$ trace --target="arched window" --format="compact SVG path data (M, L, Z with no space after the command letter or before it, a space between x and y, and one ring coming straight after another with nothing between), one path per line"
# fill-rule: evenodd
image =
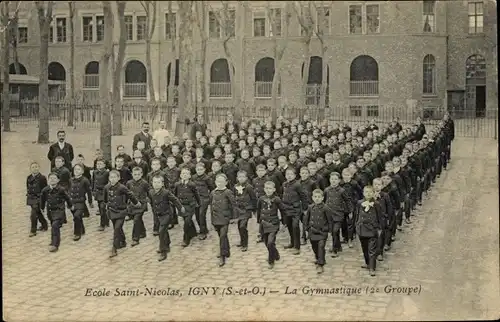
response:
M24 65L20 63L18 63L19 67L19 74L22 75L27 75L27 71ZM9 65L9 74L17 74L16 71L15 64L13 63Z
M128 62L125 68L125 73L124 96L127 97L139 97L143 98L147 97L147 72L146 68L143 63L137 60L133 60Z
M66 83L65 85L66 77L66 72L64 68L60 63L56 62L51 62L48 66L48 80L63 82L60 85L53 89L50 89L49 94L50 97L57 100L64 98L66 95Z
M435 85L436 79L436 68L435 59L433 55L429 54L424 57L423 62L423 94L435 94L436 90L435 88L436 84Z
M228 62L225 58L221 58L214 61L211 66L210 71L210 97L231 97L232 94L231 89L231 81Z
M167 84L166 93L167 99L168 101L170 91L173 91L173 102L176 106L178 103L178 91L180 72L180 63L179 59L175 59L175 69L173 75L172 72L172 64L170 63L168 64L167 69ZM171 86L172 76L173 78L173 86Z
M322 57L316 56L312 56L310 60L309 69L308 79L306 91L306 105L319 105L321 97L321 88L323 77L323 64ZM329 67L327 64L327 77L326 100L326 106L328 106L329 100ZM305 67L303 62L302 67L301 75L303 76Z
M365 96L378 95L378 65L375 59L370 56L362 55L355 58L351 64L350 69L350 95L357 96Z
M274 59L269 57L265 57L258 61L255 67L255 91L254 93L255 97L272 97L272 84L275 72ZM278 95L280 92L280 85L278 89Z
M466 86L466 95L465 97L466 111L477 117L484 117L486 110L486 60L482 55L474 54L467 58L466 63L466 78L465 82Z
M84 88L99 88L99 62L95 61L91 61L85 66L84 75Z

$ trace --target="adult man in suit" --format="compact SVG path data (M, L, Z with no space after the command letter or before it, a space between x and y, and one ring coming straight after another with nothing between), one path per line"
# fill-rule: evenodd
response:
M149 122L143 122L142 127L142 131L134 135L132 148L134 152L137 148L137 143L142 140L145 144L145 149L148 150L150 149L150 144L152 137L149 133L150 126Z
M64 157L65 165L68 169L72 169L72 161L74 158L74 154L72 145L66 142L65 141L66 132L60 129L57 133L58 142L51 145L48 152L47 156L51 163L51 168L55 168L55 161L56 157L60 156Z
M196 132L199 131L202 133L202 136L206 136L205 135L207 128L207 124L205 124L203 115L201 113L196 116L195 121L192 126L190 135L192 140L195 140L196 138Z

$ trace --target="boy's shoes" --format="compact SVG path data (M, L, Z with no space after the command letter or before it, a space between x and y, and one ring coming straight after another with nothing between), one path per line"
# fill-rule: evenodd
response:
M50 246L49 248L49 252L57 252L58 251L58 247L54 246Z
M153 236L158 236L159 234L159 232L157 231L153 231Z
M322 274L324 271L324 269L322 265L317 265L316 268L317 274Z
M384 261L384 258L382 254L381 254L377 256L377 260L380 261Z
M41 226L37 228L37 231L46 231L49 229L46 227Z
M86 213L87 214L83 214L83 216L81 217L86 218L90 217L90 214Z
M162 252L159 258L158 259L159 262L164 261L166 258L167 260L167 254L166 252Z
M240 243L235 246L237 247L241 247L239 248L243 247L241 243Z
M67 218L64 218L62 223L65 224L67 224Z
M353 244L351 240L349 240L348 243L348 248L353 248Z
M302 245L306 245L307 244L307 240L305 239L301 239L300 245L301 244Z
M167 228L169 230L175 227L175 225L173 224L169 224ZM154 231L153 234L154 236Z
M334 250L335 249L331 248L327 251L330 253L334 253Z
M286 246L284 246L284 249L289 249L293 248L293 244L289 244Z
M112 247L111 252L109 256L109 258L112 258L117 256L117 249L114 247Z
M217 258L221 258L221 255L219 254L216 255Z
M198 240L205 240L207 238L206 234L200 234L198 238L200 239Z
M371 277L376 276L376 274L375 270L370 270L370 276L373 276Z
M219 267L221 267L225 265L225 258L224 257L220 257L219 263Z
M337 252L335 250L331 256L333 258L337 258L339 256Z
M274 267L274 262L270 262L269 264L268 262L268 267L269 269L273 269Z
M142 239L146 238L146 234L144 234L146 233L142 234L138 237L141 239Z
M79 241L81 238L81 236L76 235L73 237L73 241Z
M242 247L241 251L244 252L245 252L249 249L245 246L242 246Z
M312 262L316 265L318 265L318 261L316 260L315 260Z
M370 268L369 267L367 264L363 264L362 266L361 264L361 268L366 269Z
M398 225L397 229L398 231L402 231L403 230L401 226Z
M406 218L405 221L406 224L411 224L411 222L409 218Z
M280 254L278 253L275 257L275 261L279 261L280 259Z
M384 247L384 251L389 251L391 248L391 246L387 245Z
M33 237L36 236L36 233L31 233L30 232L29 237Z
M189 246L189 242L183 241L181 245L182 247L186 247Z
M124 220L126 221L130 221L134 219L130 217L129 217L128 217Z
M125 248L127 244L125 243L127 242L123 242L119 245L121 246L117 249L120 249Z
M139 244L139 241L137 240L133 240L131 244L131 247L133 247Z
M96 230L99 231L104 231L105 229L106 228L101 226Z
M299 249L295 249L292 253L294 255L299 255L300 254L300 250Z
M256 244L257 243L262 243L263 241L262 237L259 235L257 238Z

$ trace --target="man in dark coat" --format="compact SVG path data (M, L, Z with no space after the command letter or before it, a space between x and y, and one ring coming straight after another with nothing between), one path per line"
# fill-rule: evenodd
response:
M140 140L141 141L145 142L145 149L148 150L151 148L150 144L152 137L149 133L150 126L149 122L143 122L142 127L142 131L134 135L132 149L134 152L137 148L137 144Z
M72 145L66 142L65 141L66 132L62 130L57 131L58 142L51 145L48 152L47 156L51 163L51 168L55 168L55 160L57 156L63 157L65 163L64 165L69 169L71 169L71 163L74 158L74 154Z
M202 113L198 114L191 128L191 131L190 136L192 140L196 140L196 132L199 131L202 133L202 136L205 136L207 128L207 124L204 122L204 118L202 114L200 114Z

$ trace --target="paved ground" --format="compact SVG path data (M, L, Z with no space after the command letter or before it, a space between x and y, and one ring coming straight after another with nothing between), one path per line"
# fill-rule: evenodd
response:
M305 247L300 256L293 256L281 248L287 241L286 233L280 233L277 240L283 258L271 272L267 267L265 246L255 243L256 221L251 222L251 242L249 252L241 253L234 247L231 259L224 268L218 268L216 259L217 239L212 231L206 242L197 241L185 250L180 247L181 229L172 230L173 247L168 260L162 263L156 261L157 240L150 235L138 246L120 251L118 258L108 259L112 231L97 232L98 219L95 215L85 221L87 233L80 242L72 242L72 221L62 229L62 244L58 253L48 253L49 233L41 233L33 238L28 238L29 226L28 209L24 204L24 181L31 159L42 160L44 170L49 166L45 157L48 147L31 144L37 134L31 130L2 134L2 218L4 321L57 321L86 320L109 321L144 320L396 320L490 319L499 317L499 242L497 141L484 139L457 139L454 145L452 166L438 181L411 226L401 234L387 260L379 266L377 277L370 277L359 268L362 261L359 243L352 249L346 249L339 259L328 259L324 274L319 276L315 273L310 247ZM67 137L78 153L84 153L89 160L98 143L98 136L90 131L70 130ZM307 288L329 288L343 286L362 288L361 295L303 295ZM145 291L146 287L180 292L181 296L113 296L116 289ZM221 295L222 289L228 287L266 290L266 295ZM397 287L418 287L419 295L387 294L383 291L388 284ZM217 295L188 295L189 287L219 287ZM85 296L88 288L110 291L110 297ZM230 236L231 244L237 244L237 229L232 225ZM112 144L123 143L130 147L130 136L117 138ZM146 215L146 223L149 233L152 226L151 215ZM284 294L287 287L297 290L297 294ZM125 226L127 237L131 236L131 223ZM366 288L374 293L366 294Z

